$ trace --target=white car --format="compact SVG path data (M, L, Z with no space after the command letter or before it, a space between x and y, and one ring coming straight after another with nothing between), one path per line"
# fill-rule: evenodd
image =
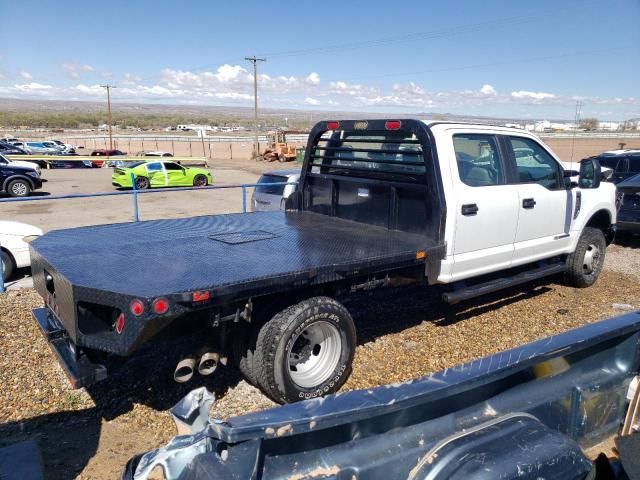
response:
M31 263L30 261L29 242L37 237L43 235L43 231L35 226L13 221L0 221L0 243L4 280L8 280L17 268L22 268L29 267Z
M40 177L41 175L41 168L36 164L32 162L24 161L9 160L0 153L0 165L7 165L11 164L11 165L23 167L32 169L37 172Z

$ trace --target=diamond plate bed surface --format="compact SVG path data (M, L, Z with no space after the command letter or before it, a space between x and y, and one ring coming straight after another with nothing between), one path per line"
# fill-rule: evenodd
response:
M407 256L404 260L414 257L416 251L430 246L426 237L307 212L259 212L257 213L208 216L85 227L51 232L33 242L32 246L53 268L73 285L147 297L244 283L262 278L267 279L328 267L348 266Z

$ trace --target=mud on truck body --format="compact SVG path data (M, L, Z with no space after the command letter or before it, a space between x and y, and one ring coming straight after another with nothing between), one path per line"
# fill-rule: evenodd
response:
M188 355L177 364L175 379L186 382L195 372L210 374L218 362L231 356L246 378L281 404L335 392L349 376L356 343L356 330L349 311L335 299L338 294L422 281L427 289L442 283L444 301L453 303L553 274L564 274L568 283L583 288L596 281L615 228L615 186L600 183L600 167L594 158L581 163L581 172L564 170L560 161L536 137L524 131L490 126L424 122L410 120L322 121L311 132L297 192L288 199L286 211L220 215L86 227L51 232L31 243L33 281L46 306L32 312L76 388L105 378L110 359L129 356L164 335L175 336L196 330L203 344L214 345L201 356Z

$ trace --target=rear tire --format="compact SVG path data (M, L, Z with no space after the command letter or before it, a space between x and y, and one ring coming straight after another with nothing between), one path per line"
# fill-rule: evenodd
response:
M599 229L591 227L585 227L578 241L575 251L568 256L566 266L565 281L568 285L579 288L583 288L588 287L594 284L602 270L604 264L606 249L606 241L603 232Z
M262 326L276 314L290 304L285 300L276 300L257 307L252 316L253 318L251 324L243 324L238 327L237 336L232 346L234 362L247 381L256 387L260 388L258 383L254 366L254 359L255 355L257 338Z
M253 360L254 370L258 384L269 397L280 403L288 403L321 396L335 392L344 384L350 374L356 345L356 335L354 322L346 308L336 301L327 297L313 297L291 306L277 314L262 326L257 336L255 354Z
M31 186L28 181L21 179L17 179L10 182L7 187L7 191L11 197L27 197L31 192Z
M138 190L144 190L150 187L150 183L148 178L140 176L135 178L135 183L137 191Z
M4 249L1 253L1 259L3 267L3 278L6 282L12 275L15 269L15 266L12 258Z
M200 174L195 176L193 182L193 186L207 186L208 184L208 180L206 176Z

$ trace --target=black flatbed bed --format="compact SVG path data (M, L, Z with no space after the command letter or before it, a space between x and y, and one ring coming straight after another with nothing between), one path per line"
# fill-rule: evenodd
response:
M313 278L314 282L330 281L355 271L377 270L424 263L425 259L416 259L416 252L436 247L426 236L388 229L305 211L278 211L208 216L84 227L50 232L32 243L33 250L40 259L76 287L149 298L184 292L207 290L219 295L256 284L289 283L297 278Z

